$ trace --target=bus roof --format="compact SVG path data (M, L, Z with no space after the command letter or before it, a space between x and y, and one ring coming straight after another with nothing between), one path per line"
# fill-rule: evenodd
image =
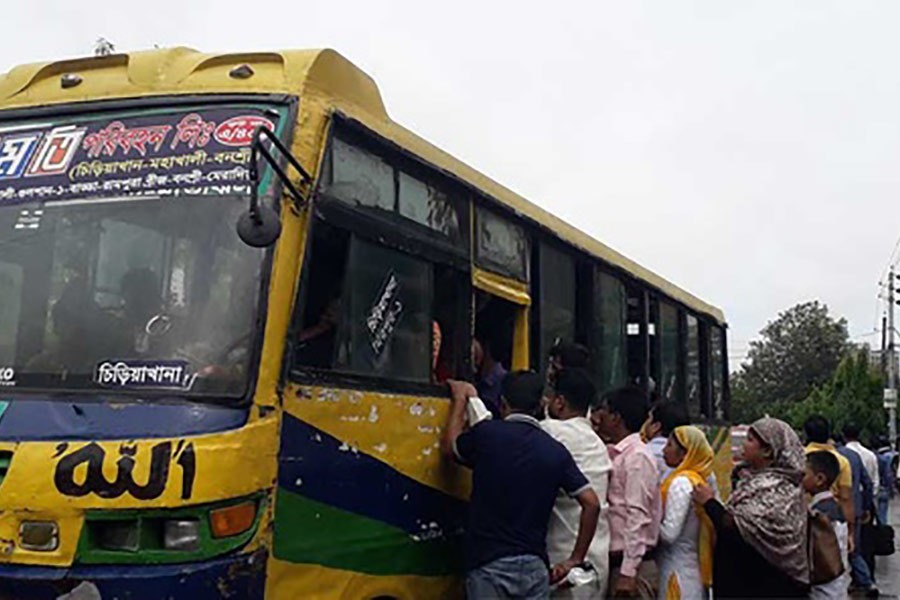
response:
M443 171L477 188L497 202L549 229L565 241L621 269L699 313L725 325L723 312L673 284L453 157L389 118L376 84L369 76L332 49L222 54L205 54L186 48L173 48L125 54L118 54L20 66L0 76L0 110L28 108L78 102L172 95L227 93L291 94L322 103L325 109L338 110ZM250 65L253 76L235 75L232 70L241 65ZM62 83L65 75L69 75L69 85Z

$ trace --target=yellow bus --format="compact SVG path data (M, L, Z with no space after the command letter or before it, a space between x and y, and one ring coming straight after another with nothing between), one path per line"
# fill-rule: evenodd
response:
M721 464L728 468L726 326L722 313L443 152L389 119L374 81L333 50L210 55L178 48L21 66L0 76L0 598L428 598L460 596L460 544L470 480L465 472L441 461L437 441L448 407L445 378L472 378L472 336L492 359L508 368L545 368L549 349L559 339L587 345L599 390L637 381L659 396L686 403L695 420L711 424Z

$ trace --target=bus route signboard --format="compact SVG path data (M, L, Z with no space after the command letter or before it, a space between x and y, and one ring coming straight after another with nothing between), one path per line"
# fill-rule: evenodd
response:
M176 111L110 116L98 113L88 117L50 122L0 124L0 204L102 197L135 196L184 196L242 194L249 192L249 166L253 133L260 126L274 130L276 117L257 108L232 106Z

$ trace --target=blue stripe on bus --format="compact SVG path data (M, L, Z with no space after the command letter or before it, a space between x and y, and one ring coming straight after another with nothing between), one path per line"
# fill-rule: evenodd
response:
M410 478L371 456L350 449L340 440L286 413L283 418L278 481L280 486L310 499L395 526L411 534L430 536L438 534L451 535L461 531L467 503Z
M36 399L10 399L8 407L0 417L0 441L34 441L160 438L202 434L234 429L246 424L249 409L228 407L195 401L147 401L143 402L99 399L86 401L81 398L59 397Z

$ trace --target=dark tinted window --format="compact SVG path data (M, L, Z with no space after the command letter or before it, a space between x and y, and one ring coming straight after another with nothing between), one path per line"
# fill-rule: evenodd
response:
M595 300L594 320L596 347L592 354L596 367L598 391L602 393L625 384L627 380L627 343L626 326L627 300L625 286L616 277L597 270L595 281L597 292Z
M700 371L700 345L699 322L695 316L688 314L686 330L687 336L686 374L688 409L692 418L699 418L702 414L702 395Z
M724 332L719 326L710 326L710 358L712 401L713 416L718 419L725 419L724 384L725 355L724 336Z
M576 286L576 277L574 260L571 256L548 245L540 245L540 350L542 363L546 365L547 355L551 347L558 341L571 342L575 340Z
M431 270L427 263L394 250L379 246L354 237L351 244L345 283L349 298L343 307L336 362L338 368L354 374L374 375L387 378L428 382L430 378L428 361L421 358L431 356Z
M679 336L679 311L674 305L661 301L659 305L659 339L661 359L661 375L659 383L660 398L675 399L679 398L680 383L679 366L679 355L680 351Z
M527 281L529 251L529 243L524 229L514 223L495 214L487 209L479 207L476 211L476 264L489 270L496 271L522 281Z
M646 326L648 338L652 333L650 326L652 322L646 323L649 311L647 305L647 295L642 287L634 286L626 286L627 294L627 312L628 376L631 383L642 384L644 376L652 377L651 373L647 370L650 364L649 349L643 334L642 326Z

